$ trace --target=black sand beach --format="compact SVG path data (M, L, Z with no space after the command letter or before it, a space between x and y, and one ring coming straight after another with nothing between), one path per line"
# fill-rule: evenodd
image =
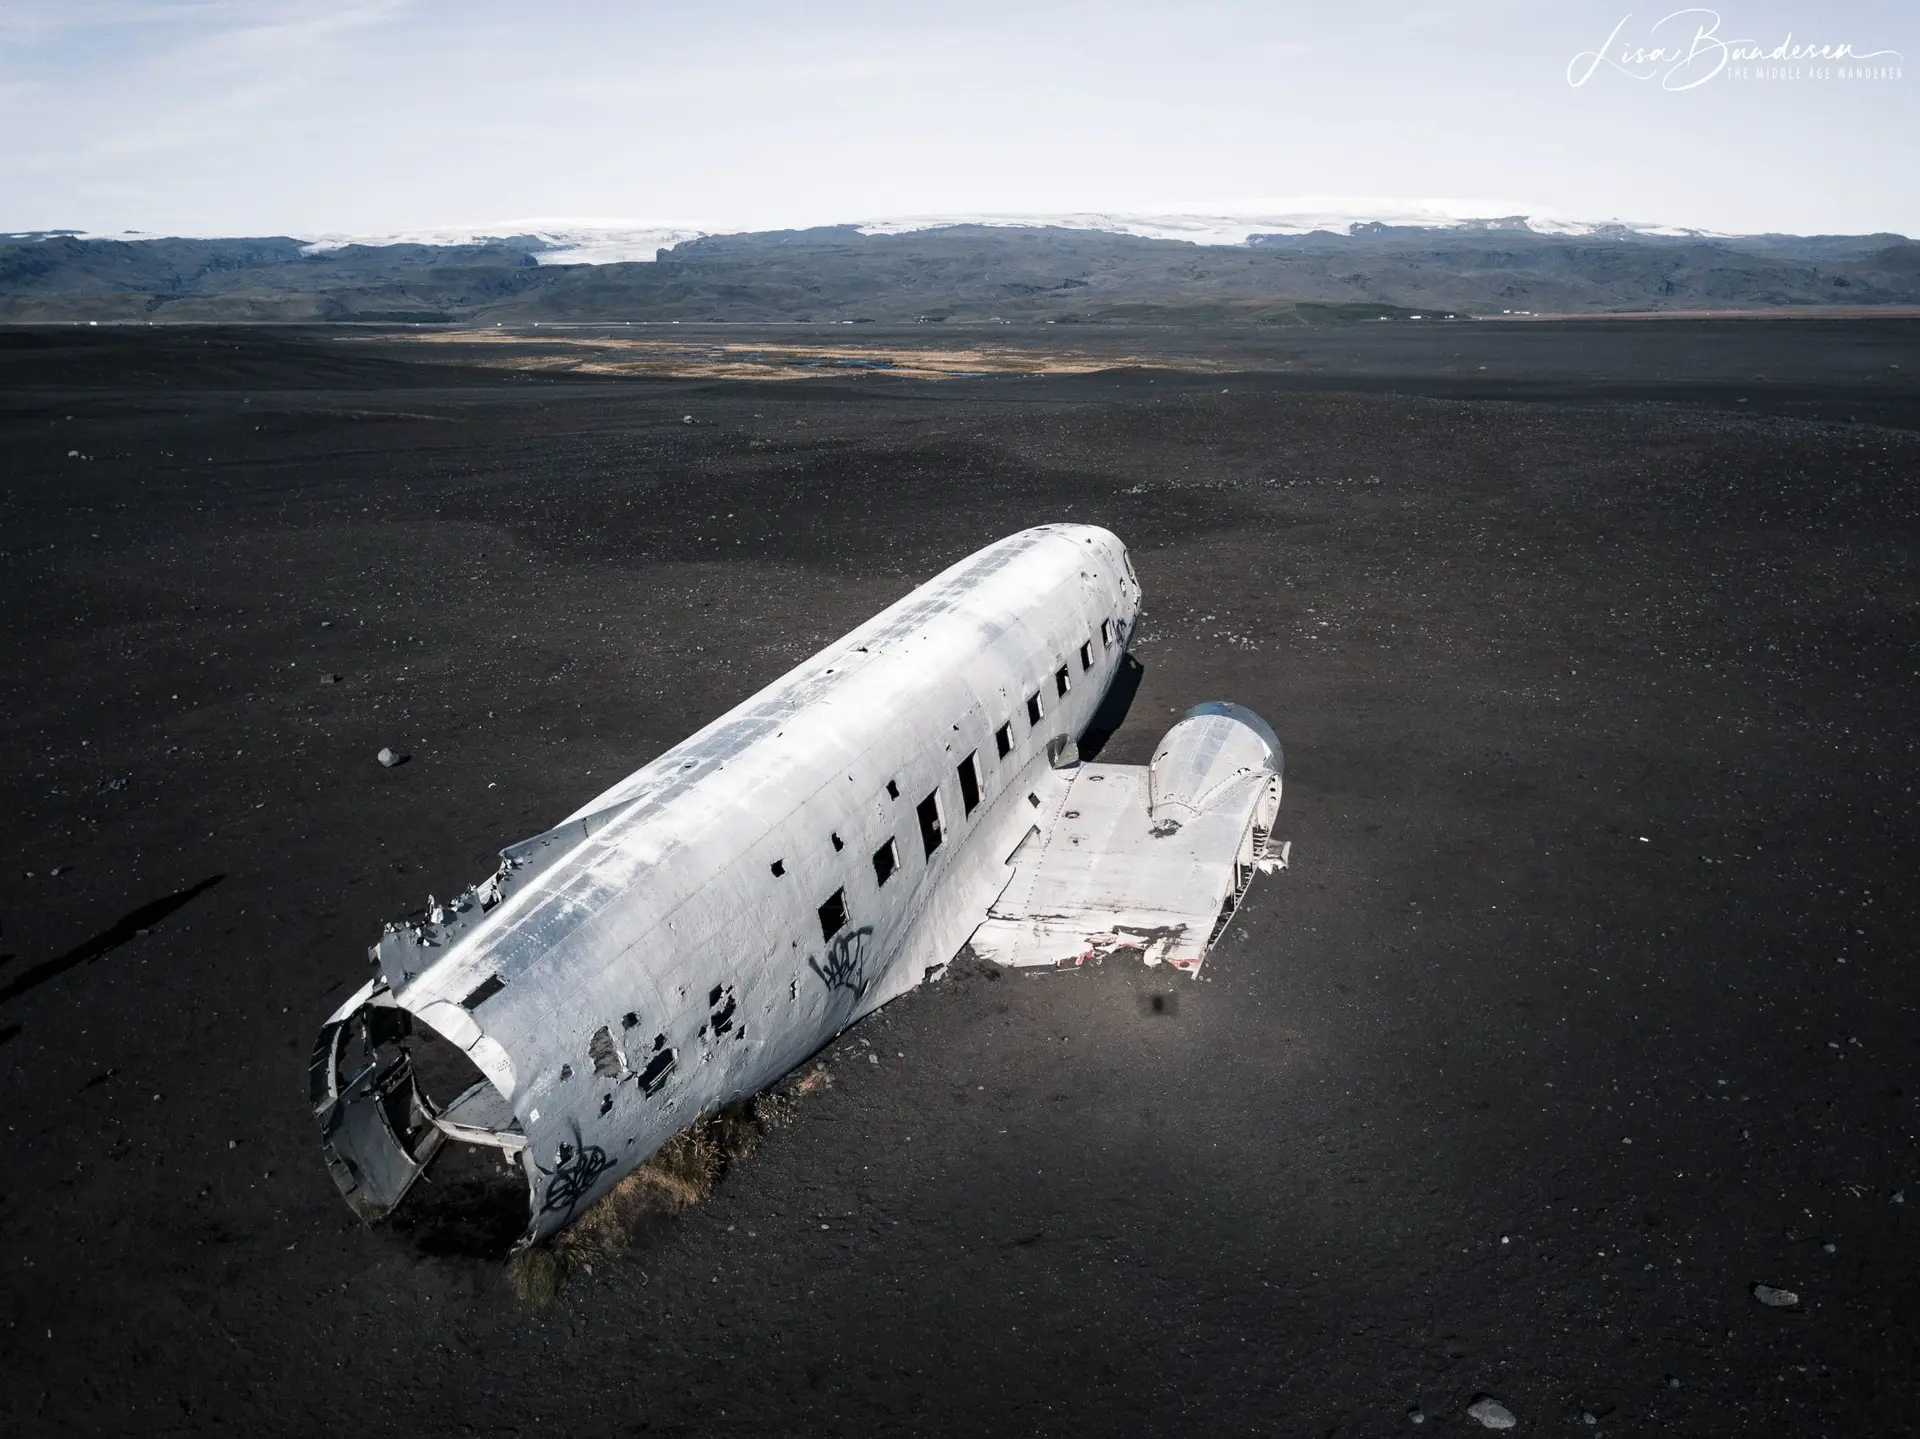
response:
M352 331L103 327L0 330L0 1124L0 1429L7 1433L1372 1434L1478 1431L1467 1406L1493 1395L1528 1433L1898 1435L1920 1425L1919 827L1913 793L1920 683L1920 320L1746 320L1219 332L1028 329L992 342L1111 356L1124 368L920 381L867 372L784 382L657 378L518 364L546 341L431 344ZM1104 756L1136 763L1188 704L1225 697L1260 710L1286 740L1286 872L1262 878L1197 982L1125 962L1042 978L964 965L841 1038L823 1087L701 1203L531 1311L503 1284L501 1257L523 1218L452 1168L393 1225L363 1229L328 1180L305 1094L314 1030L363 976L379 925L489 873L500 846L538 831L952 561L1010 530L1059 518L1106 524L1130 544L1147 595L1138 697ZM858 344L971 345L981 333L921 326ZM1757 1303L1755 1283L1796 1291L1796 1308ZM759 337L851 346L839 332Z

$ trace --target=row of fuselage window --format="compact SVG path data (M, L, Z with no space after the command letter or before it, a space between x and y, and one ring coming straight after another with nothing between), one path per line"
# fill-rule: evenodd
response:
M938 786L917 804L916 813L924 858L929 864L946 839L940 792ZM970 817L982 801L981 775L976 752L971 752L955 767L964 815ZM817 909L824 942L830 940L849 923L845 887L839 888ZM890 834L871 857L877 887L884 887L901 868L897 839ZM1043 687L1028 696L1025 707L1030 732L1039 728L1047 709ZM1014 748L1012 719L995 729L994 740L998 757L1006 759ZM1070 664L1061 664L1052 675L1056 698L1065 698L1074 684ZM1091 637L1078 648L1081 672L1091 672L1095 662ZM1103 620L1099 629L1103 647L1111 648L1116 634L1112 620ZM898 801L900 795L897 780L887 783L888 798ZM785 875L784 861L774 861L770 867L775 878ZM836 853L846 846L837 832L830 837Z

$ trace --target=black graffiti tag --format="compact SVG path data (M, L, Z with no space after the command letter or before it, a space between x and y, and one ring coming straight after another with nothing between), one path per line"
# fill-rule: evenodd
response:
M824 964L811 956L807 963L830 991L845 990L857 1000L863 997L870 983L866 970L872 928L868 926L852 931L838 938L829 946Z
M561 1144L559 1163L552 1172L542 1204L542 1212L564 1212L570 1220L574 1210L592 1190L599 1177L612 1167L612 1162L599 1145L583 1145L576 1127L574 1144Z

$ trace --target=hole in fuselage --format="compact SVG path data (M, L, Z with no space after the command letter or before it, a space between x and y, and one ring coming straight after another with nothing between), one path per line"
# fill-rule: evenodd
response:
M675 1050L664 1046L664 1035L657 1037L655 1052L639 1076L640 1087L648 1096L657 1093L666 1083L676 1065L677 1055Z
M460 1003L471 1012L505 987L505 981L497 974L489 977L479 985Z
M709 1024L716 1040L726 1034L733 1028L733 1019L737 1006L731 987L715 987L710 996L709 1002L711 1009Z
M929 861L940 846L943 838L937 791L929 794L916 808L924 854Z
M839 889L819 907L818 914L824 940L831 940L847 923L847 912L844 889Z
M596 1076L603 1078L619 1078L623 1066L609 1027L601 1026L592 1036L589 1042L589 1053Z
M980 803L981 793L975 754L969 753L957 768L964 813L970 816Z

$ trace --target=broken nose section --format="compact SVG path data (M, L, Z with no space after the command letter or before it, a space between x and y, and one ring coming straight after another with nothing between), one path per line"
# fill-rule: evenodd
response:
M497 1148L517 1160L527 1141L511 1106L512 1066L498 1045L482 1036L436 1032L435 1015L415 1014L398 1002L383 976L368 983L322 1027L310 1065L310 1093L330 1174L349 1205L368 1223L383 1218L397 1206L448 1140ZM474 1067L484 1059L494 1078ZM471 1017L459 1010L458 1019L471 1028Z

